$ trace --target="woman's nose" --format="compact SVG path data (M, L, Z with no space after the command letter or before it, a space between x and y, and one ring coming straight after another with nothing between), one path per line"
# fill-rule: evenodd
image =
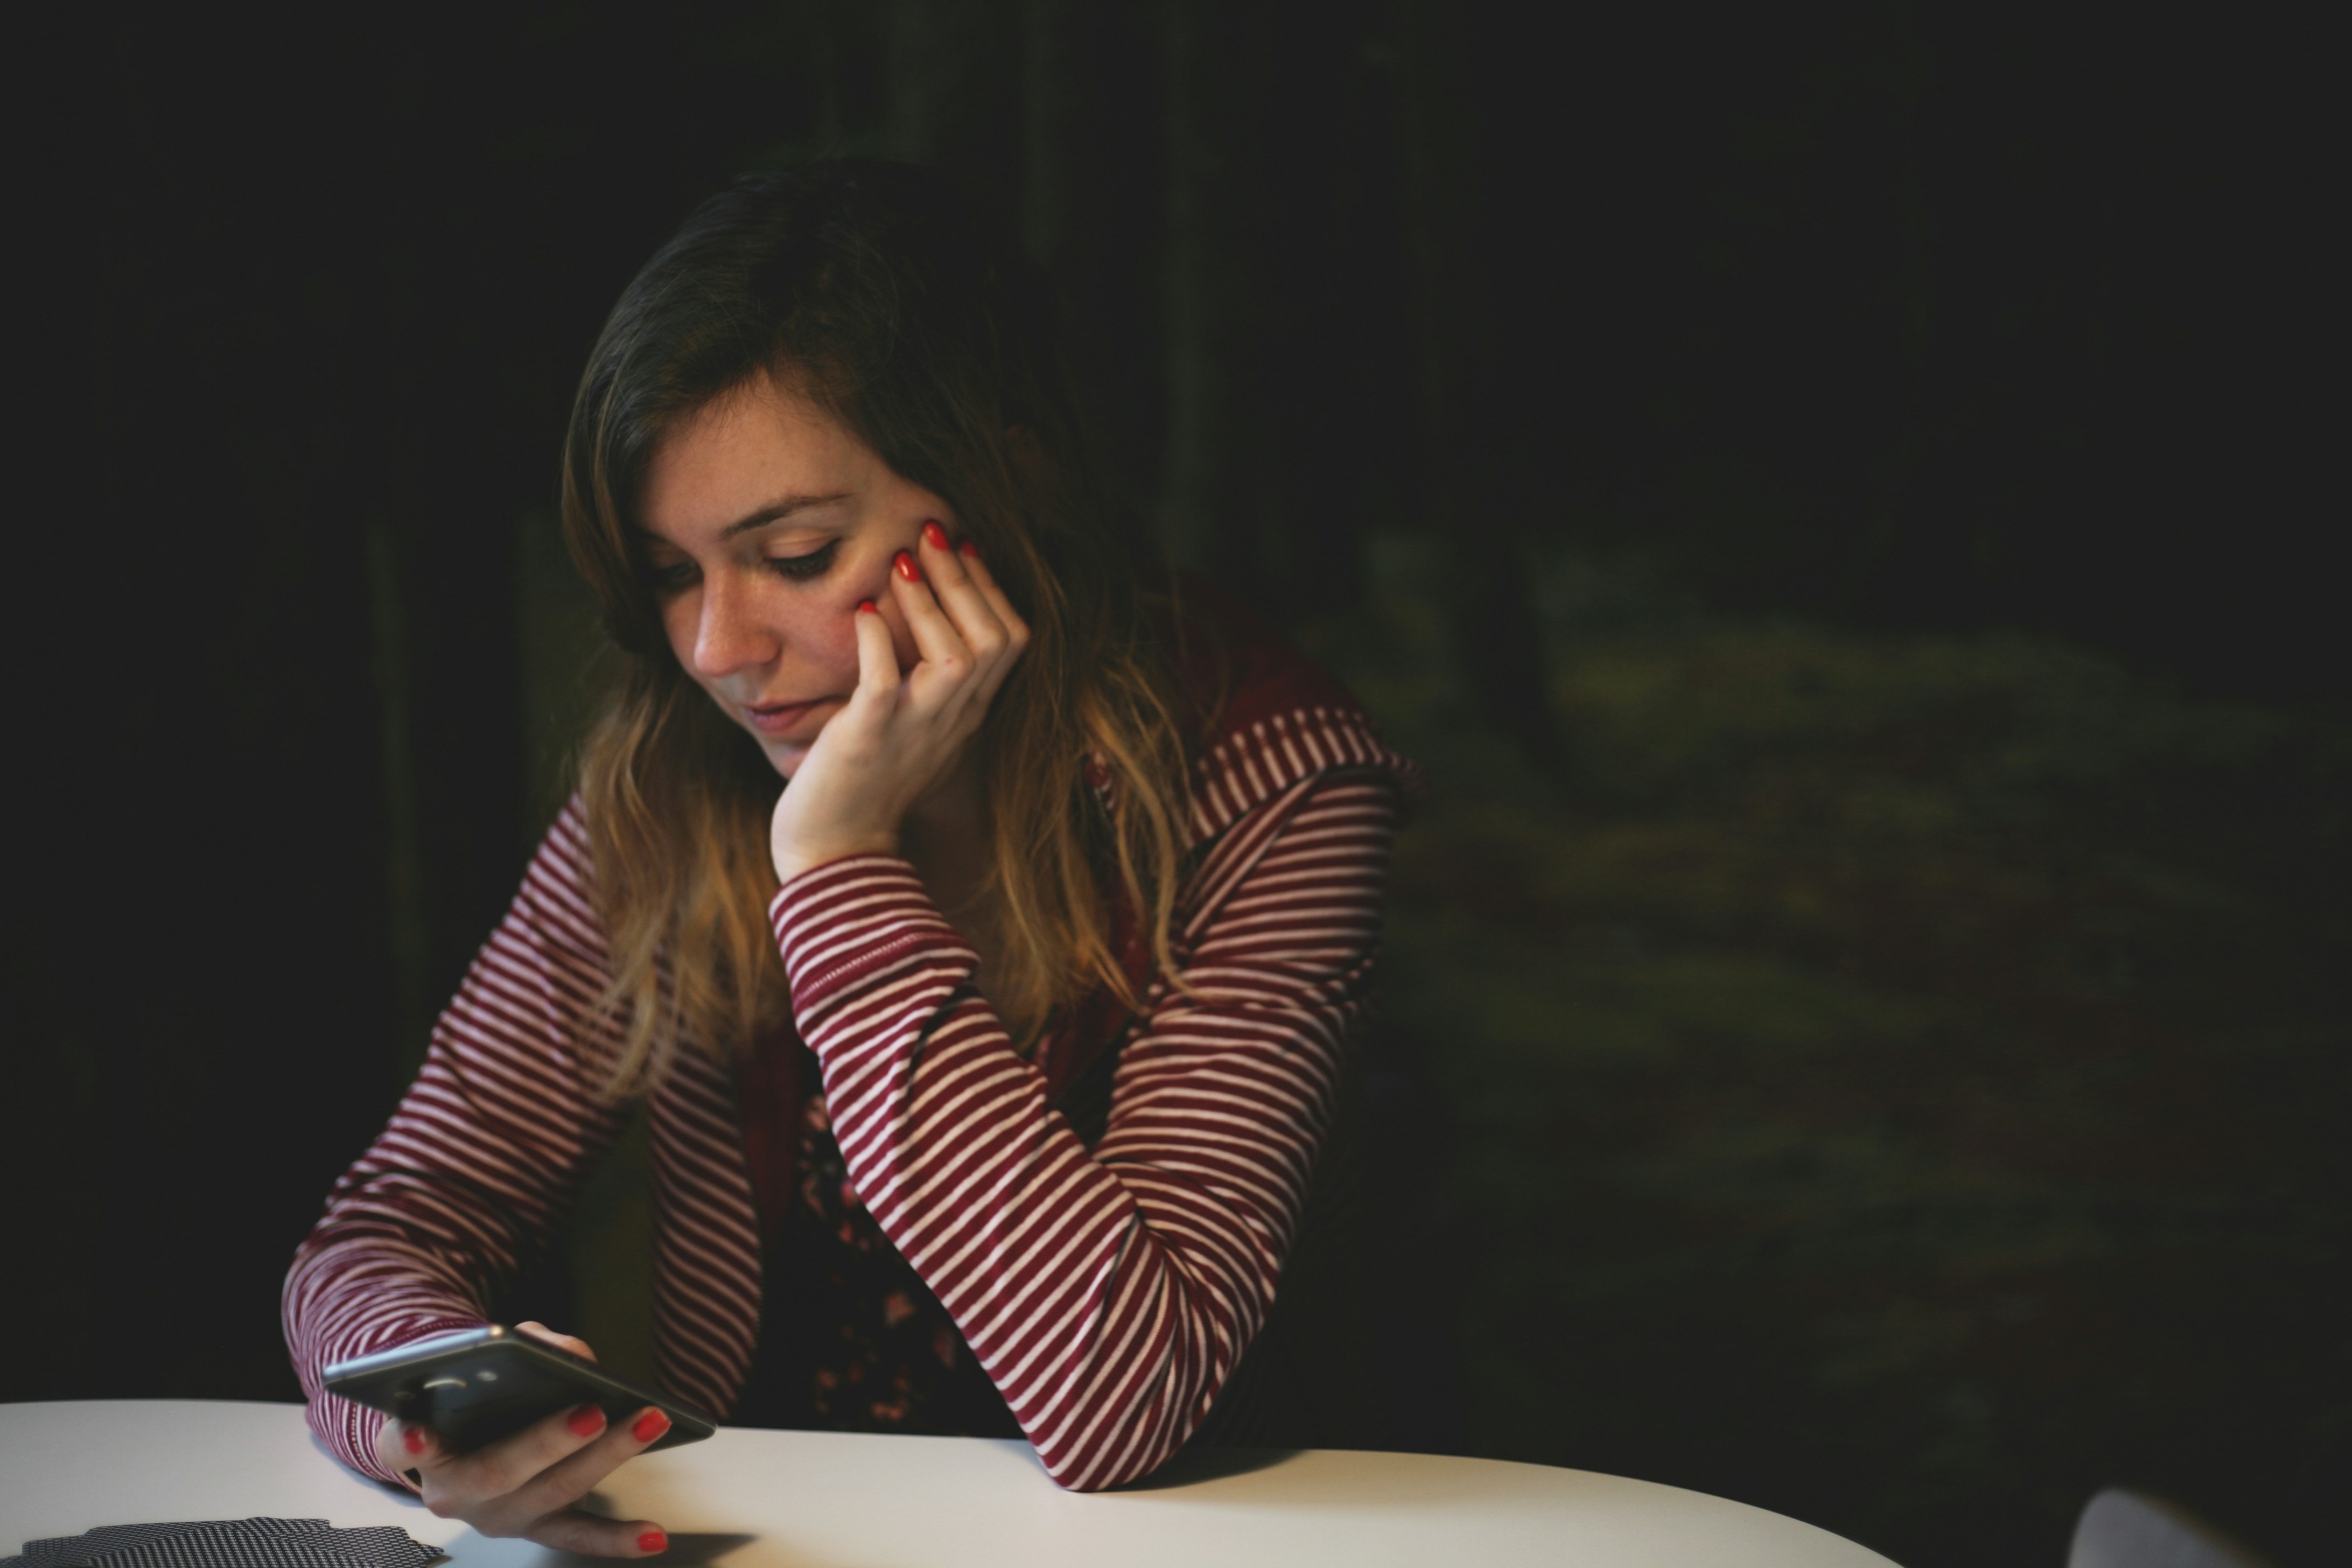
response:
M758 617L755 597L733 581L733 573L709 574L704 581L693 656L698 674L713 679L724 677L746 667L771 661L778 651L777 639Z

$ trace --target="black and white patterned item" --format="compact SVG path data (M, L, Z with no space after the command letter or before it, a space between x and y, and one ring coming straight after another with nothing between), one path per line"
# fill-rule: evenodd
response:
M259 1517L242 1520L99 1527L79 1536L27 1541L21 1555L0 1560L0 1568L419 1568L441 1555L393 1527L335 1529L326 1520L289 1520Z

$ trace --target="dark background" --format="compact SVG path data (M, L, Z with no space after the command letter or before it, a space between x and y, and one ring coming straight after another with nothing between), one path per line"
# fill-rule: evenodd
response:
M1371 1389L1313 1438L1565 1462L1700 1488L1814 1520L1915 1564L2058 1563L2081 1502L2117 1482L2172 1495L2291 1563L2340 1560L2352 1439L2352 1339L2345 1332L2347 653L2333 541L2346 514L2318 310L2317 46L2255 16L1883 4L1594 8L1548 20L1503 4L785 0L682 7L522 4L467 14L119 9L20 44L34 118L16 146L14 300L16 701L5 1037L7 1315L0 1398L297 1396L275 1327L278 1280L331 1179L378 1127L552 807L598 666L549 514L570 384L612 298L697 198L731 172L825 148L931 160L1003 205L1059 282L1105 436L1175 556L1245 592L1349 676L1433 786L1400 851L1390 1000L1358 1096L1374 1159L1358 1247ZM584 1299L625 1265L643 1206L605 1178L569 1266Z

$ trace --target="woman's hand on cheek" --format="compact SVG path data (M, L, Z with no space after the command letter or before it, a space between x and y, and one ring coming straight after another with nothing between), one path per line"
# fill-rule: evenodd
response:
M927 522L917 555L900 554L888 585L913 638L919 661L902 676L885 616L865 605L855 616L861 678L847 705L825 725L783 792L772 819L772 855L779 880L787 881L822 864L857 854L896 854L908 812L951 772L1031 634L974 553L951 551L940 526Z

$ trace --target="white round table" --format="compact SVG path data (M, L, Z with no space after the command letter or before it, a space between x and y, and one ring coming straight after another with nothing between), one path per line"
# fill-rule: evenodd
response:
M1179 1456L1173 1475L1118 1494L1073 1495L1052 1485L1021 1441L727 1429L709 1441L642 1458L618 1470L597 1498L608 1512L660 1521L673 1536L667 1563L744 1568L927 1568L1252 1565L1574 1564L1580 1568L1890 1568L1885 1558L1827 1532L1761 1510L1666 1486L1528 1464L1398 1454L1336 1451ZM457 1568L548 1568L585 1562L515 1541L488 1541L342 1468L312 1441L299 1406L180 1400L0 1405L0 1557L29 1540L111 1524L272 1516L327 1519L339 1527L392 1523L448 1553Z

